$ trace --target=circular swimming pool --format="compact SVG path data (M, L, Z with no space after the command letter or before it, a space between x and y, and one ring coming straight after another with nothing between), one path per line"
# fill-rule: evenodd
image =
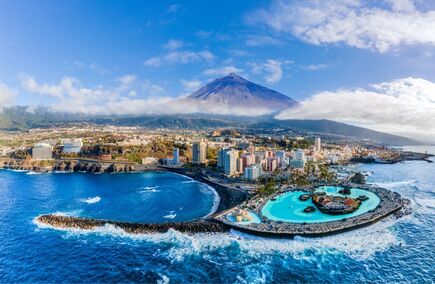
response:
M246 220L238 222L234 216L230 214L229 214L226 216L227 220L232 221L230 222L236 223L240 225L255 224L261 223L261 218L256 213L249 211L248 214L251 218L250 219L252 220Z
M357 210L352 213L339 215L333 215L325 214L317 210L311 213L306 213L302 211L308 206L315 206L311 200L311 198L305 201L299 200L299 197L307 192L299 191L287 192L277 197L276 200L271 200L266 203L262 210L262 214L269 219L275 221L279 221L295 223L319 223L335 221L360 215L376 208L380 202L380 198L374 193L367 190L356 188L351 188L351 194L345 196L354 198L363 195L367 196L368 200L364 201ZM337 192L343 187L327 186L317 188L316 192L325 192L329 195L340 196L344 196Z

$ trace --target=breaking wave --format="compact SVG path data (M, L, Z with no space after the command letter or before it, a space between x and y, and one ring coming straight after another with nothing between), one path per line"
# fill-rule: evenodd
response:
M90 197L86 199L80 199L80 201L85 203L90 204L98 203L101 199L99 196L94 196L96 197Z
M41 174L41 172L29 171L25 173L27 174L25 175L37 175Z
M149 186L142 187L139 189L143 189L142 190L138 192L142 193L153 193L160 192L160 190L156 189L160 186L156 185L158 186Z
M344 254L356 260L370 259L376 253L385 251L392 246L403 245L404 241L400 240L391 229L399 221L394 218L387 219L368 227L332 236L316 238L296 237L292 239L277 239L253 236L234 230L229 233L206 233L191 235L186 234L170 229L167 233L147 234L130 234L115 226L107 224L104 226L95 228L91 230L56 228L40 223L35 219L35 224L40 228L49 228L66 232L68 237L77 237L84 234L89 234L114 238L126 238L135 242L149 242L162 245L171 244L167 255L172 261L181 262L187 257L235 247L243 253L251 257L260 258L265 254L281 253L290 254L295 258L310 258L314 261L320 254Z
M170 211L169 214L168 214L164 216L163 217L163 218L168 219L173 219L178 215L174 212L176 211Z

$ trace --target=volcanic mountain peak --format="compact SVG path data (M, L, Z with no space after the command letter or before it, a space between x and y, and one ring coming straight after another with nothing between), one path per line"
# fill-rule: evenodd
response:
M186 98L187 100L194 101L199 101L207 103L235 107L266 108L275 111L295 106L298 104L295 100L278 92L249 81L234 73L228 75L215 80L202 87L191 95Z

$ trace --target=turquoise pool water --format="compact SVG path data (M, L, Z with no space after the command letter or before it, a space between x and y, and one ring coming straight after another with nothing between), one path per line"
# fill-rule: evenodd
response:
M233 216L229 214L225 217L231 222L239 224L244 225L255 223L261 223L261 218L256 213L249 211L248 216L249 214L252 218L252 220L251 221L247 221L237 222L234 216Z
M380 202L380 198L373 192L357 188L352 188L349 196L355 198L361 195L366 195L369 199L361 204L360 208L353 213L340 215L329 215L322 213L318 210L312 213L304 213L303 210L308 206L315 206L310 199L306 201L300 201L299 196L305 192L299 191L285 193L277 197L275 201L270 200L262 209L262 214L270 220L297 223L316 223L329 222L357 216L365 213L376 208ZM341 196L338 192L342 187L326 186L324 187L320 187L315 191L323 191L330 195Z

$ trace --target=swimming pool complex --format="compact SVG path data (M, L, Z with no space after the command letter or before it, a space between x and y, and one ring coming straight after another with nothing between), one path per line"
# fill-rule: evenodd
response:
M315 206L311 200L311 198L305 201L299 200L299 197L307 192L299 191L288 192L276 197L276 200L271 200L266 203L262 210L262 214L270 220L297 223L319 223L330 222L358 216L376 208L380 202L380 198L374 193L367 190L356 188L351 188L351 194L346 196L354 198L363 195L367 196L368 200L364 201L356 211L352 213L339 215L333 215L325 214L317 210L311 213L306 213L302 211L308 206ZM325 192L329 195L340 196L345 196L337 192L343 187L327 186L317 188L316 192Z

